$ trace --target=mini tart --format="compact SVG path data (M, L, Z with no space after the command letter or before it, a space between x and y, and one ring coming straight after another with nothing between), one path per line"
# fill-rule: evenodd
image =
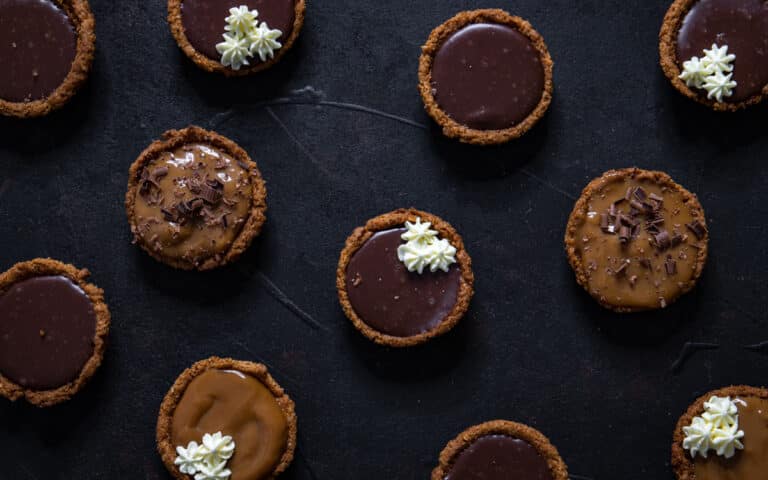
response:
M482 145L501 144L520 137L533 127L543 116L548 108L552 97L553 83L552 79L553 63L542 36L525 20L499 9L483 9L461 12L433 30L422 49L418 73L419 82L418 87L427 112L442 128L443 134L450 138L456 138L465 143ZM508 128L491 130L476 129L454 120L438 103L433 85L433 64L437 55L444 43L454 34L473 24L492 24L510 27L527 38L539 54L539 59L543 72L543 89L539 102L525 118Z
M608 171L588 184L577 201L569 218L565 235L565 250L579 284L605 308L620 313L634 312L666 307L694 287L707 260L709 235L703 210L696 196L675 182L664 172L628 168ZM609 235L600 223L605 210L592 205L614 203L625 218L633 208L625 198L627 187L641 185L647 194L659 194L667 201L663 203L659 215L667 220L659 225L668 235L666 248L656 248L652 242L656 238L647 227L650 216L638 216L638 231L631 234L626 247L621 247L618 222L613 233ZM596 249L602 252L607 251L608 255L594 254ZM621 261L630 260L622 269ZM688 223L697 225L695 232ZM599 256L594 262L593 254Z
M673 434L671 464L677 480L704 480L697 477L695 463L701 461L698 455L695 462L691 458L689 452L683 448L684 433L682 428L690 425L694 417L699 416L704 412L704 403L709 400L712 396L738 398L748 399L753 398L768 402L768 389L749 386L741 385L727 387L708 392L697 399L679 419ZM709 459L719 462L736 462L741 454L746 451L737 451L735 456L730 459L725 459L717 456L715 452L710 452L709 457L718 457ZM745 431L745 435L742 441L746 449L749 448L750 437L749 432ZM766 448L766 435L763 435L763 442L762 447ZM751 480L759 477L744 477L744 480ZM764 455L765 463L768 466L768 455ZM764 426L768 431L768 421ZM740 423L740 430L744 427ZM765 411L764 416L768 416Z
M200 375L210 370L233 370L254 378L271 392L284 415L288 430L286 445L283 453L271 474L258 480L273 479L286 470L292 461L296 447L297 429L297 419L294 402L268 372L267 368L262 364L228 358L211 357L197 362L183 372L174 383L162 401L157 422L156 437L158 451L167 469L176 480L191 480L193 476L182 474L174 463L177 453L172 437L173 418L176 410L190 383ZM237 442L235 438L235 453L237 456ZM230 434L224 430L223 435Z
M763 87L762 91L738 102L729 102L726 97L723 102L718 102L713 99L708 99L705 91L688 87L685 82L679 78L682 62L689 60L691 58L678 58L678 35L688 14L694 6L702 0L675 0L670 7L665 16L659 35L659 42L660 64L664 73L675 89L687 97L711 108L716 111L735 111L762 102L768 95L768 83ZM740 58L743 63L744 54L740 55L730 45L728 53L736 53L735 69L739 69ZM694 54L699 57L703 56L703 52L699 50ZM711 43L701 46L702 49L711 47ZM720 47L726 44L717 42ZM753 0L757 3L761 0ZM762 62L768 62L767 58Z
M282 47L276 50L273 57L264 62L257 58L250 59L251 66L244 66L237 70L224 66L217 58L213 58L198 51L192 44L187 36L182 17L182 4L185 0L168 0L168 15L167 19L174 37L181 50L200 68L209 72L217 72L229 77L247 76L268 69L281 60L284 55L290 50L296 41L303 26L306 8L306 0L295 0L293 25L291 32L287 38L281 37ZM221 34L225 34L226 14L221 19ZM237 7L247 2L237 0L231 2L233 7Z
M0 98L0 114L13 117L26 118L44 116L55 110L60 108L72 98L86 80L88 76L94 56L95 46L95 25L94 18L87 0L50 0L66 14L76 34L75 54L69 71L59 85L45 97L28 101L12 101Z
M356 228L347 239L337 267L336 282L339 300L344 312L354 325L364 336L378 344L396 347L404 347L417 345L450 331L464 315L468 308L473 292L474 277L471 268L471 259L465 249L462 239L449 223L434 215L411 208L393 211L368 220L364 226ZM347 272L354 255L377 233L403 227L406 221L414 222L418 217L424 222L432 222L432 228L438 232L440 237L448 240L457 250L455 257L458 276L458 284L455 303L438 325L424 332L405 336L396 336L379 331L364 321L362 317L356 312L350 299L349 289L357 287L348 285ZM445 272L431 272L427 268L421 275L439 275ZM395 262L399 262L396 250L391 252Z
M50 259L39 258L15 264L12 268L0 275L0 297L8 292L15 284L41 277L65 277L78 287L91 303L95 325L92 342L92 351L75 379L55 388L35 390L15 383L0 370L0 395L13 401L23 398L28 402L39 407L48 407L68 400L85 386L101 364L106 346L110 323L110 313L104 299L103 290L85 281L90 274L87 269L82 269ZM41 329L40 334L41 342L49 338L56 341L49 333ZM55 333L62 336L66 334L66 330L59 327ZM68 338L70 343L80 339Z
M538 452L546 462L553 480L568 480L567 468L557 450L541 432L523 424L504 420L494 420L470 427L448 443L440 454L438 466L432 471L431 480L443 480L449 475L458 457L477 440L483 437L494 435L506 436L525 441Z
M266 218L266 189L265 184L256 165L244 150L232 141L216 133L194 126L179 130L169 130L163 134L162 139L154 142L142 152L130 168L128 186L125 203L128 218L135 241L154 258L166 264L179 269L204 271L225 265L235 260L244 252L259 233ZM250 198L250 206L239 219L240 225L232 224L232 217L226 225L222 219L223 234L229 229L239 228L224 250L206 257L196 258L187 258L177 255L166 254L162 245L158 246L144 231L143 223L139 217L142 209L146 202L138 198L147 179L142 175L152 175L150 168L154 171L156 166L155 162L160 160L161 156L171 154L179 149L200 145L211 147L221 154L231 158L228 169L237 167L245 172L251 191L242 194L242 202ZM168 209L172 203L178 200L174 192L165 192L161 200ZM171 221L162 215L154 217L163 225L171 225ZM229 201L227 187L221 187L224 193L218 203Z

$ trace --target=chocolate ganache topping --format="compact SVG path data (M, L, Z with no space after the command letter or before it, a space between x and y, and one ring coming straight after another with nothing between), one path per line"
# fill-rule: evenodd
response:
M63 276L42 276L27 279L14 284L0 296L0 373L22 387L34 390L50 390L63 386L76 379L93 353L97 320L91 300L83 290L71 280Z
M171 436L173 446L186 446L192 441L199 443L204 434L220 432L233 437L235 444L234 454L226 466L232 471L231 480L258 480L270 478L285 451L288 440L288 423L282 409L269 389L256 378L238 371L211 369L200 374L190 382L173 413Z
M511 26L491 23L477 23L463 27L445 40L435 55L432 65L432 84L434 97L440 108L458 123L479 130L499 130L515 126L527 117L540 101L544 90L544 70L539 53L530 39Z
M292 33L295 16L295 0L182 0L182 20L187 38L192 46L199 52L212 59L217 60L222 56L216 51L216 44L222 42L226 24L225 19L229 14L229 9L244 5L251 9L258 10L258 23L266 22L270 29L279 29L283 34L277 39L282 43ZM258 62L258 56L252 60Z
M226 253L241 230L249 215L252 195L252 187L248 172L248 166L216 148L202 144L191 144L164 153L144 167L136 194L134 213L136 224L134 230L135 238L163 257L180 259L190 264L199 265L207 259L222 256Z
M12 102L26 102L46 98L58 88L70 71L76 55L76 33L68 16L57 4L50 0L0 0L0 64L4 70L0 78L0 98Z
M731 459L712 454L705 459L698 455L694 462L695 480L746 480L766 478L768 474L768 400L757 397L743 397L737 402L738 414L738 428L744 432L742 440L745 449L738 451Z
M397 249L403 242L401 235L407 231L404 227L377 232L368 239L351 258L346 271L346 284L350 305L365 323L382 333L400 337L412 336L434 329L445 319L455 306L461 277L458 264L451 265L447 273L442 271L418 273L409 271L398 258Z
M553 480L546 459L532 446L528 442L505 435L487 435L477 439L459 454L444 480Z
M732 78L737 82L732 96L723 98L727 102L738 103L760 93L768 83L768 2L761 0L700 0L695 2L684 19L677 38L677 61L680 66L694 56L701 57L703 49L708 49L714 44L728 46L728 53L736 56Z

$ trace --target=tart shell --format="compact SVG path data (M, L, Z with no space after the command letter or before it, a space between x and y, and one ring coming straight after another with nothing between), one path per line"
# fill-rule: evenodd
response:
M104 301L103 290L85 281L91 273L86 269L79 269L71 265L47 258L39 258L28 261L17 263L10 269L0 275L0 293L4 292L14 284L35 277L57 275L64 276L79 286L89 298L92 303L96 321L96 326L93 341L93 352L84 365L78 377L71 382L52 390L33 390L22 387L0 374L0 395L12 401L23 398L29 403L39 407L49 407L66 401L82 389L95 373L102 362L108 336L111 319L109 309Z
M693 417L700 415L704 410L704 402L708 401L711 396L729 397L744 397L748 396L768 399L768 389L742 385L737 386L731 386L711 391L703 395L696 400L679 419L675 428L673 435L671 463L675 475L678 480L696 480L696 477L693 462L683 446L683 442L685 435L682 428L691 424Z
M73 97L87 79L94 58L95 46L95 21L89 5L88 0L52 0L66 13L76 32L76 54L69 72L62 82L51 94L44 98L28 102L13 102L0 99L0 114L14 117L27 118L44 116L62 107Z
M256 164L252 161L247 152L231 140L217 133L193 126L180 130L170 130L165 132L160 140L154 142L142 152L130 167L128 185L125 202L126 213L136 242L151 256L161 262L178 269L205 271L225 265L234 261L249 247L255 237L259 234L266 219L266 187ZM199 265L177 258L165 256L156 252L136 236L137 224L134 213L136 195L143 169L161 154L191 143L204 143L220 149L237 161L247 165L252 185L251 209L249 217L227 251L222 255L209 258Z
M483 145L501 144L520 137L533 127L543 117L551 102L553 87L553 62L542 36L525 20L499 9L483 9L461 12L434 29L423 46L418 69L418 88L427 112L442 128L443 133L446 137L455 138L464 143ZM540 101L527 117L513 127L499 130L477 130L461 124L450 117L438 104L432 92L432 65L434 58L444 41L454 33L472 23L492 23L510 26L526 36L539 53L544 71L544 89Z
M584 188L571 213L567 225L565 235L565 249L569 262L575 273L578 284L582 286L601 306L618 313L627 313L641 311L643 310L610 303L597 295L593 295L589 288L589 278L586 267L577 253L577 235L579 226L587 216L589 205L589 199L596 193L606 176L611 176L615 178L625 178L646 179L675 191L681 195L685 202L693 206L692 210L697 213L696 218L706 226L706 221L703 209L696 196L677 183L666 173L658 171L651 171L634 168L610 170L599 177L594 179ZM693 288L701 275L708 256L708 248L709 234L708 229L705 234L702 248L698 248L696 265L694 275L685 284L678 297L667 299L667 303L670 304Z
M473 293L474 276L471 267L471 259L465 249L462 238L448 222L432 214L411 208L396 210L368 220L364 226L356 228L348 238L341 253L336 275L336 284L340 303L345 314L353 324L364 336L378 344L394 347L406 347L424 343L451 330L466 313ZM376 233L380 231L403 226L406 221L414 221L418 217L432 224L432 228L438 231L441 237L446 239L457 249L456 258L461 276L456 302L452 310L438 326L431 330L413 336L401 337L385 334L369 326L355 311L349 300L346 283L346 271L352 256Z
M278 62L292 47L296 41L303 26L306 9L306 0L295 0L295 14L292 32L275 53L274 57L264 62L258 62L252 65L236 70L224 66L217 60L209 57L197 51L187 38L182 19L181 5L184 0L168 0L168 13L167 20L174 38L181 49L199 68L209 72L217 72L229 77L247 76L268 69ZM222 26L225 21L222 17Z
M175 465L176 450L171 437L171 430L173 415L178 404L191 381L199 375L208 370L215 369L228 369L235 370L254 377L270 390L285 416L288 426L288 436L286 448L272 474L263 480L271 480L287 469L293 459L297 440L297 419L294 402L268 372L267 367L262 364L228 358L211 357L197 362L183 372L176 380L162 401L158 417L156 432L156 439L158 451L166 468L173 477L178 480L191 480L191 476L181 473Z
M461 433L447 444L440 454L438 466L432 471L431 480L443 480L450 471L455 460L461 452L481 437L491 435L505 435L525 441L535 448L546 461L552 476L553 480L568 480L567 467L557 450L541 432L526 425L504 420L493 420L469 428Z
M681 73L677 56L677 37L685 17L692 7L699 0L675 0L670 7L665 16L659 35L659 43L660 65L665 75L669 80L673 87L685 96L716 111L736 111L761 102L768 96L768 84L763 87L762 92L738 103L720 102L710 99L687 86L685 82L678 77Z

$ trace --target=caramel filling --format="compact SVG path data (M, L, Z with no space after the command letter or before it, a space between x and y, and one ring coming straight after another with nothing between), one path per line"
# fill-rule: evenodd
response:
M235 443L235 451L227 466L232 472L231 480L259 480L271 475L285 451L288 439L288 425L284 413L270 390L255 378L237 371L212 369L204 372L191 381L173 413L171 435L173 446L187 446L190 441L200 443L204 434L220 432L232 436Z
M252 186L247 170L228 155L210 146L194 143L160 155L143 169L140 186L137 190L134 211L136 225L134 232L136 239L164 257L176 258L197 265L212 257L217 258L226 254L248 218L251 206Z
M746 397L741 399L747 403L746 407L737 401L739 417L739 429L744 431L742 442L744 446L744 450L739 451L730 459L718 456L711 451L707 459L697 456L694 462L695 480L755 480L768 477L768 399L753 397Z
M624 174L605 177L589 199L587 214L575 235L577 250L588 278L590 292L612 305L641 309L664 307L688 288L699 267L697 259L698 249L706 244L706 228L702 222L703 214L676 189L661 185L651 179L629 177Z

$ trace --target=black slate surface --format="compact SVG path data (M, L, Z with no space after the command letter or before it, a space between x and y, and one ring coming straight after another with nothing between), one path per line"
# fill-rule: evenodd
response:
M0 119L0 268L34 257L51 256L92 270L92 281L103 288L113 316L110 343L103 366L83 393L64 405L44 410L0 401L0 479L168 479L154 447L155 419L161 399L178 374L195 361L215 354L264 362L297 403L300 447L285 479L426 479L445 443L469 425L498 417L520 421L542 430L558 448L575 479L670 479L669 448L673 426L688 404L705 391L733 383L766 384L767 350L745 348L768 339L766 319L767 218L766 107L729 115L715 114L679 96L658 68L657 37L667 1L623 2L612 0L429 1L309 0L307 23L294 50L278 67L258 77L234 80L199 72L176 47L166 23L164 1L91 1L97 20L97 55L89 83L65 109L47 118L29 121ZM622 317L603 311L576 285L562 250L562 235L573 201L587 182L607 169L633 165L664 170L701 197L711 229L711 257L697 289L664 312ZM182 273L159 265L131 244L123 203L128 167L141 150L164 131L193 123L219 131L249 150L268 182L269 218L262 236L239 264L211 274ZM373 346L353 329L338 307L333 274L347 233L370 217L401 206L415 206L445 217L462 233L474 266L477 292L468 315L452 333L421 348L394 352ZM498 6L529 19L546 40L555 62L555 98L544 121L521 141L503 148L476 149L443 140L424 112L415 86L419 48L434 27L461 9ZM676 363L687 341L719 344Z

